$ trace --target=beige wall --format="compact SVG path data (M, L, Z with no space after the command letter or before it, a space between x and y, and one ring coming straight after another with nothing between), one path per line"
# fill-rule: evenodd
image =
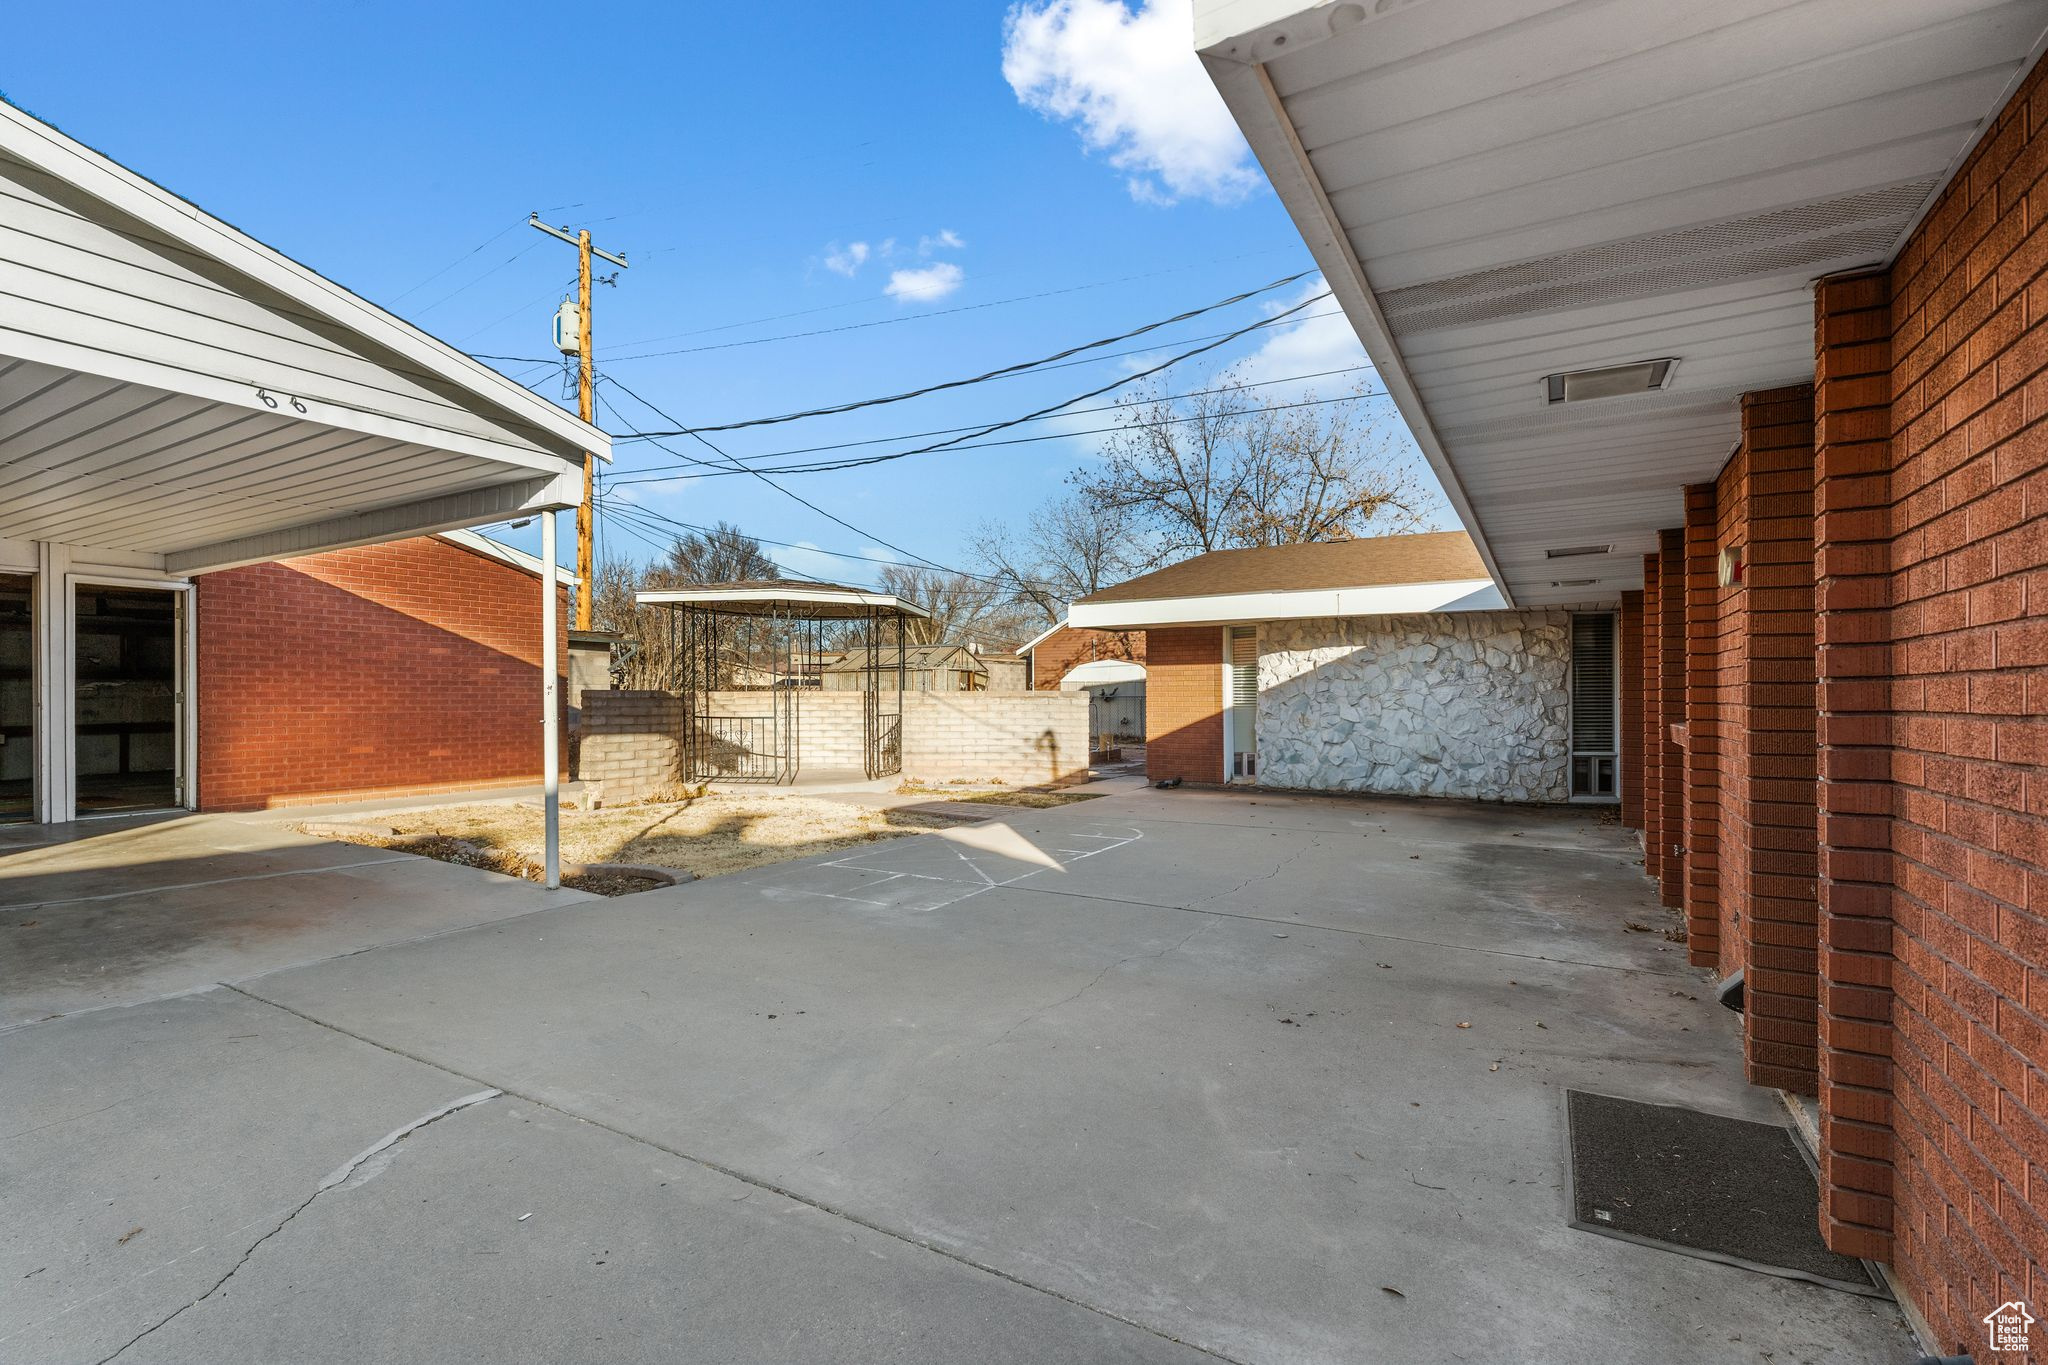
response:
M1077 774L1087 766L1088 711L1085 693L966 693L905 694L902 722L903 776L928 781L996 781L1015 784L1044 782ZM579 777L603 784L604 799L613 803L643 799L681 780L683 727L688 717L684 698L661 691L593 691L585 694ZM862 765L864 694L806 690L798 699L800 757L805 773L858 771ZM713 716L769 716L777 699L769 692L714 692L707 701Z

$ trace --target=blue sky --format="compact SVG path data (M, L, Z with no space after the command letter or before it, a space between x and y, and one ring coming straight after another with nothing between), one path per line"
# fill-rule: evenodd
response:
M596 302L598 367L688 424L718 423L865 398L1026 360L1177 313L1313 266L1187 53L1184 0L1070 0L1021 8L964 2L939 5L606 6L355 4L160 6L33 7L11 15L0 88L17 104L465 351L545 357L551 314L574 273L574 250L522 225L528 211L592 232L633 264ZM1055 493L1093 443L1076 437L788 478L790 486L868 533L859 536L746 476L621 485L621 496L690 524L728 519L763 537L895 559L884 540L942 564L961 565L969 532L984 517L1015 518ZM1191 339L1259 320L1258 301L1160 331L1157 352L1092 361L876 409L717 437L738 457L1004 420L1107 383ZM1198 389L1233 358L1271 379L1364 363L1340 316L1267 330L1166 372L1173 392ZM646 443L620 442L613 478L686 469ZM795 552L782 557L797 572L864 582L876 566ZM1336 396L1369 372L1264 389L1277 397ZM617 391L606 429L671 425ZM649 548L608 518L603 549L645 558ZM1034 435L1106 424L1099 414L1004 434ZM1356 408L1406 439L1384 399ZM514 376L547 378L542 367L494 361ZM1298 303L1310 281L1264 297Z

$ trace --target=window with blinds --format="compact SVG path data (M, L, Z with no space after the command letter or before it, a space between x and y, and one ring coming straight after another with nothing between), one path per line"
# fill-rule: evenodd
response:
M1615 796L1618 753L1617 619L1612 613L1574 615L1572 623L1571 660L1571 793L1573 797L1598 798Z
M1257 652L1257 628L1253 626L1230 627L1228 642L1226 713L1229 775L1233 778L1256 778L1257 769L1256 708L1258 699Z

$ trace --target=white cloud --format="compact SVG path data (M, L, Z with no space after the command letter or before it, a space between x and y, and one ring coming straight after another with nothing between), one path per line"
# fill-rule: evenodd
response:
M1300 375L1317 374L1369 363L1366 353L1334 299L1322 299L1309 304L1289 320L1267 330L1261 346L1232 368L1248 383L1264 383ZM1375 375L1363 371L1263 389L1263 401L1276 402L1298 397L1301 390L1313 389L1325 398L1335 396L1363 381L1378 389ZM1328 288L1319 275L1302 283L1300 290L1267 307L1271 315L1302 304Z
M928 257L938 250L945 249L957 250L964 249L965 244L958 234L951 229L941 229L937 234L919 238L918 253L921 257Z
M866 241L854 241L842 247L836 242L829 247L822 261L827 268L849 278L855 275L868 258L871 250Z
M941 262L926 267L895 270L883 292L901 302L928 302L943 298L958 289L965 278L961 267L951 262Z
M1047 117L1074 125L1086 147L1126 174L1129 192L1142 203L1162 204L1192 196L1226 204L1241 200L1261 183L1243 138L1194 54L1191 0L1138 0L1135 12L1122 0L1021 0L1006 15L1002 71L1021 104Z

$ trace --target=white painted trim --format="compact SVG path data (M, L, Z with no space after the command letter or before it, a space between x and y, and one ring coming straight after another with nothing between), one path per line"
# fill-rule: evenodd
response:
M1504 593L1489 579L1386 585L1354 588L1232 594L1092 603L1084 599L1071 607L1068 621L1075 627L1114 630L1179 625L1500 610L1509 608Z
M1222 752L1220 756L1221 781L1226 785L1233 784L1232 760L1235 750L1231 694L1231 657L1232 651L1231 626L1224 625L1217 627L1220 639L1221 664L1219 674L1219 692L1222 721Z
M563 459L587 449L609 461L610 436L533 392L205 212L194 205L18 109L0 101L0 150L45 172L179 244L220 263L361 337L366 343L394 353L426 369L514 419L544 429L567 448L553 453Z
M558 568L557 563L557 513L552 509L541 512L541 590L540 650L542 690L543 796L544 822L544 885L549 890L560 887L559 707L555 649L557 626Z
M581 495L581 472L565 469L558 474L450 494L171 552L163 556L167 570L192 574L447 531L471 525L501 521L541 510L575 506Z
M1232 51L1271 50L1270 38L1292 26L1286 19L1257 32L1243 32L1197 54L1299 232L1443 489L1494 581L1504 585L1505 577L1489 545L1483 527L1433 425L1426 406L1386 322L1363 265L1339 221L1283 101L1262 64L1229 55ZM1272 5L1243 5L1248 18L1271 12ZM1502 586L1503 605L1514 606L1513 598Z
M1021 656L1030 654L1037 646L1062 630L1070 628L1067 618L1063 618L1018 648L1016 653Z
M434 533L437 537L512 566L536 577L543 576L543 562L540 558L466 528L456 528ZM579 587L581 579L578 575L562 570L557 566L558 582Z

